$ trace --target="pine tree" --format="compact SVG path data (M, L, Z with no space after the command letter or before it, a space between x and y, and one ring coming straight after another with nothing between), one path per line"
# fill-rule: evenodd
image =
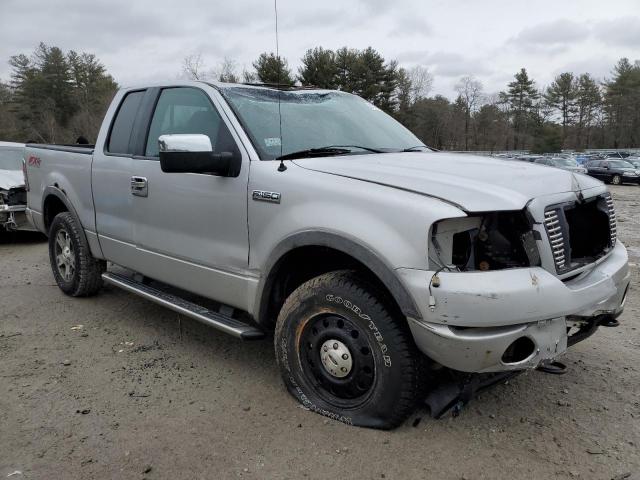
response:
M307 50L301 61L302 65L299 69L298 79L303 85L314 86L319 88L334 89L337 85L337 80L338 68L336 62L336 54L331 50L326 50L321 47Z
M562 140L564 144L567 135L567 129L573 123L577 108L575 103L578 93L578 83L573 74L569 72L564 72L557 76L546 91L544 97L547 104L560 113L562 125Z
M627 58L622 58L614 68L613 79L605 83L605 109L609 128L614 148L632 147L640 144L640 63L631 64Z
M526 142L524 137L534 125L536 120L535 115L536 102L539 98L539 94L535 86L535 82L529 77L525 68L523 68L514 76L515 80L509 83L507 92L500 92L500 99L507 104L509 108L513 123L513 148L517 150L525 147Z
M336 69L337 69L336 87L342 91L351 92L356 92L356 82L355 75L356 65L359 60L359 54L357 50L344 47L336 51L335 56Z
M291 72L288 67L288 63L285 59L278 57L273 53L262 53L253 64L258 78L261 82L275 85L277 84L286 86L293 85L294 81L291 76Z
M576 104L578 113L577 117L576 148L589 148L591 140L591 132L597 113L601 106L602 98L600 88L595 80L588 74L588 73L584 73L578 78L578 82L576 100Z

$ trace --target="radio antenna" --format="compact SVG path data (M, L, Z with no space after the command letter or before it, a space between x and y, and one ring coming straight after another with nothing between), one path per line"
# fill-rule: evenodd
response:
M283 154L282 121L281 108L281 62L279 52L278 18L277 4L277 0L274 0L275 26L276 52L276 57L278 70L277 79L278 103L279 131L280 141L280 156L284 155ZM284 164L283 160L281 158L278 171L283 172L288 168Z

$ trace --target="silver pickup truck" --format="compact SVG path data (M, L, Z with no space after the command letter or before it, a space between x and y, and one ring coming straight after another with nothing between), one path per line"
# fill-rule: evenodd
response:
M527 163L432 151L387 114L356 96L336 91L193 82L177 82L121 89L108 110L94 148L27 145L28 214L36 227L48 235L52 270L59 287L70 296L96 295L104 283L114 285L243 339L257 339L273 333L276 359L288 391L308 409L350 424L380 428L397 427L412 411L431 376L424 373L442 370L475 375L508 373L549 366L571 345L585 338L602 325L614 326L624 306L629 280L626 249L617 239L613 200L601 182L584 175Z

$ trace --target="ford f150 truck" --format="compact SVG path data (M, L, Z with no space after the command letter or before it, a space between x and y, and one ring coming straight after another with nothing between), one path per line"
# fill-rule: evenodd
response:
M276 359L288 391L308 409L350 424L381 428L396 427L411 412L425 383L424 368L478 374L522 371L548 365L574 343L587 337L601 325L614 326L623 308L629 283L626 249L617 239L613 200L602 182L581 174L525 163L433 151L387 114L357 96L337 91L191 82L124 88L114 97L93 148L27 145L28 212L35 226L48 235L51 265L58 285L69 296L95 295L104 283L115 285L243 339L261 338L273 331Z

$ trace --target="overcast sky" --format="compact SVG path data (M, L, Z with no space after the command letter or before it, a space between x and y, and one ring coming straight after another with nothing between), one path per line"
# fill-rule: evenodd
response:
M548 84L555 74L564 71L589 72L601 79L608 76L615 62L622 56L640 60L640 0L353 0L325 0L314 2L278 0L280 53L296 71L304 50L316 46L334 49L344 46L359 48L372 46L389 59L397 59L402 66L424 65L435 75L432 93L452 94L459 76L473 74L482 81L487 92L499 92L521 67L526 67L540 86ZM174 79L180 73L182 60L187 54L201 53L207 67L215 67L225 55L235 60L240 67L251 68L251 63L262 51L275 51L274 16L273 0L0 0L0 79L8 80L10 73L8 62L10 55L32 52L40 41L69 50L84 51L96 54L119 83L125 86L151 79Z

